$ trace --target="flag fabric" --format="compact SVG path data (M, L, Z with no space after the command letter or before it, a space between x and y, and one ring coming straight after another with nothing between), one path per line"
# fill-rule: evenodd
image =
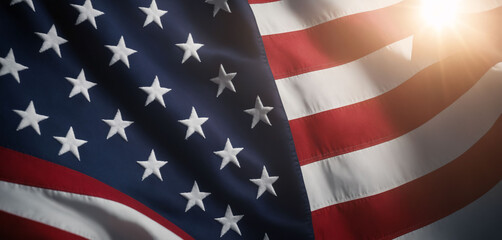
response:
M256 19L274 78L289 122L309 200L315 237L319 239L383 239L394 238L438 220L466 206L496 185L502 179L500 150L501 78L500 65L494 66L501 61L501 1L459 1L460 6L451 5L447 8L459 8L458 25L439 33L425 24L420 15L420 1L349 1L251 0L250 4Z
M0 129L2 191L1 202L3 240L25 233L33 239L43 238L42 234L55 234L65 239L78 236L90 239L209 239L227 238L264 239L265 234L272 239L310 239L312 235L308 202L287 127L287 122L261 49L255 23L247 2L230 2L230 9L202 1L78 1L2 1L0 16L2 74L0 84L1 112ZM269 113L253 113L258 96L263 106L273 108Z
M476 231L471 218L485 212L484 220L493 224L500 215L502 167L502 98L502 31L499 25L502 15L502 1L488 0L463 5L460 32L445 31L438 41L419 21L417 1L380 0L376 1L281 0L113 1L80 0L54 1L11 0L0 2L0 233L4 239L358 239L477 238L495 239L501 232ZM455 229L468 223L473 231Z

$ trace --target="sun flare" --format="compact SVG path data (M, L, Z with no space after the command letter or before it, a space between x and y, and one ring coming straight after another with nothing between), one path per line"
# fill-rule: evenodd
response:
M446 27L453 27L455 24L458 12L459 0L422 0L422 16L424 19L426 24L433 27L437 30L440 30Z

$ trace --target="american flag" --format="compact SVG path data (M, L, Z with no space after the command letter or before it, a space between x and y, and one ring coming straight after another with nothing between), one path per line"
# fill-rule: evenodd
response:
M376 0L211 0L171 1L155 0L101 1L10 0L0 2L0 233L3 239L235 239L452 239L500 238L502 160L502 65L502 0L462 2L458 26L442 31L425 26L420 17L421 0Z

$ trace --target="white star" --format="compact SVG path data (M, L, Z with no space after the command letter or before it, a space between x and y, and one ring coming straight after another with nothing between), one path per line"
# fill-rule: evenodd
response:
M272 109L273 111L273 107L268 107L263 105L259 96L257 96L255 103L255 107L250 109L245 110L245 112L253 116L251 128L254 128L256 125L260 120L264 122L269 125L272 125L269 120L267 115Z
M231 13L231 11L227 2L229 0L206 0L205 2L209 4L213 4L214 6L213 13L213 17L215 17L219 10L222 9L227 12Z
M76 158L80 161L80 158L78 148L79 147L86 143L87 143L87 141L79 139L76 138L72 127L71 126L69 130L67 133L66 137L60 137L54 136L55 139L62 144L62 146L60 150L58 155L61 155L69 151L71 151Z
M85 74L83 68L77 77L77 78L64 77L69 81L69 82L73 84L73 87L69 95L69 98L71 98L77 94L81 93L90 103L90 97L88 91L91 88L97 84L86 80Z
M204 192L200 192L197 182L195 181L193 186L191 192L187 192L181 193L180 194L188 200L185 211L186 212L190 209L195 205L199 206L205 212L205 208L203 203L203 199L210 195L212 193Z
M95 18L104 14L104 13L100 11L93 8L91 0L86 0L84 4L83 5L69 4L72 6L77 9L80 13L76 21L75 25L77 25L81 23L86 20L87 20L93 25L96 30L97 28L96 22Z
M161 17L168 12L167 11L158 9L157 4L155 0L152 0L152 1L149 8L143 7L139 7L139 9L143 11L147 16L143 27L147 26L149 24L153 21L155 21L156 24L163 29L163 28L160 17Z
M32 100L29 104L25 111L19 110L12 110L15 112L20 116L22 117L22 119L18 126L16 130L18 131L25 128L25 127L30 126L40 135L41 135L40 129L39 126L39 122L48 118L48 116L37 114Z
M232 80L236 75L238 73L229 73L227 74L222 64L220 64L219 75L220 76L210 79L210 81L211 81L217 84L218 84L218 88L217 97L222 93L225 88L227 88L235 93L236 91L232 82Z
M155 78L151 86L149 87L139 87L148 94L145 105L146 106L152 102L152 101L157 100L163 107L167 107L166 106L164 102L163 95L170 91L172 89L161 87L157 76L155 76Z
M67 41L66 39L62 38L57 35L57 31L55 27L55 25L52 25L48 33L43 33L35 32L36 34L42 38L44 42L43 43L39 51L41 53L47 50L52 48L61 59L61 54L59 45L66 43Z
M210 118L205 117L199 118L196 111L194 107L192 107L191 115L188 119L180 120L178 121L181 123L187 126L187 130L185 139L187 139L195 132L199 133L204 139L206 137L205 136L201 126Z
M115 119L101 119L110 126L110 129L108 133L107 138L108 139L113 136L117 133L125 140L128 141L126 136L125 129L133 123L132 121L124 121L122 118L120 110L117 110L117 112L114 118Z
M219 222L223 225L221 231L220 238L225 234L226 234L229 229L231 229L238 233L240 235L242 234L241 233L237 223L239 221L245 216L243 215L238 215L234 216L231 209L229 205L227 205L227 207L226 212L224 217L216 218L214 219Z
M16 4L18 3L25 2L35 13L35 8L33 3L32 0L12 0L10 4L11 6Z
M11 74L19 84L20 80L18 72L24 70L28 69L29 68L16 62L14 54L12 49L10 49L6 57L4 58L0 58L0 63L2 66L0 70L0 76L6 75L7 74Z
M121 37L117 45L117 46L108 45L104 45L108 48L113 52L113 55L109 64L109 66L113 65L115 63L119 60L121 60L129 69L129 65L128 56L137 52L137 51L126 47L125 42L123 36L121 36Z
M168 161L159 161L157 160L155 154L153 149L148 159L148 161L138 161L136 162L145 168L145 169L144 173L142 177L142 181L153 173L155 175L162 181L163 181L162 176L160 172L160 168L164 166L167 162Z
M229 138L228 137L224 149L220 151L215 151L214 153L222 158L222 162L220 168L220 170L224 168L230 161L240 168L240 166L239 162L237 158L237 154L245 148L233 148Z
M201 48L205 44L194 43L191 33L189 33L188 38L186 43L179 43L175 45L177 46L183 50L184 50L184 55L182 60L182 64L189 58L193 56L194 58L200 62L202 62L201 61L197 52L197 50Z
M278 196L277 195L272 185L275 182L280 178L276 176L274 176L270 177L267 171L265 166L264 165L262 172L261 178L259 179L250 179L250 181L256 184L259 188L258 187L257 200L265 191L265 190L274 195L274 196Z

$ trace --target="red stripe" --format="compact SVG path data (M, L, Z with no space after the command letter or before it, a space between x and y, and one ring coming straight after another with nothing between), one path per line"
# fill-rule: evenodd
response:
M376 145L398 137L416 128L432 118L452 103L468 90L498 61L493 59L485 59L479 55L475 55L464 52L452 56L423 70L407 81L396 88L375 98L355 104L340 108L327 111L290 121L291 129L300 163L303 165L327 158Z
M29 239L58 239L73 240L77 240L86 239L82 237L68 232L63 230L34 221L4 212L0 210L0 236L4 239L14 240Z
M256 4L265 3L276 2L280 0L248 0L248 3L251 4Z
M313 225L316 239L391 239L422 227L440 219L464 207L487 192L502 179L502 148L500 144L502 140L502 119L500 117L488 133L470 149L454 161L431 173L395 189L373 196L335 205L312 212Z
M350 62L366 55L383 47L413 34L417 10L411 7L409 0L395 5L372 11L355 14L340 18L303 30L292 32L263 36L263 42L272 72L276 80L312 71L333 67Z
M184 239L194 239L175 225L154 211L125 194L93 178L79 172L26 154L20 153L0 146L0 157L2 161L0 163L0 180L37 187L98 197L114 201L130 207L150 218Z

